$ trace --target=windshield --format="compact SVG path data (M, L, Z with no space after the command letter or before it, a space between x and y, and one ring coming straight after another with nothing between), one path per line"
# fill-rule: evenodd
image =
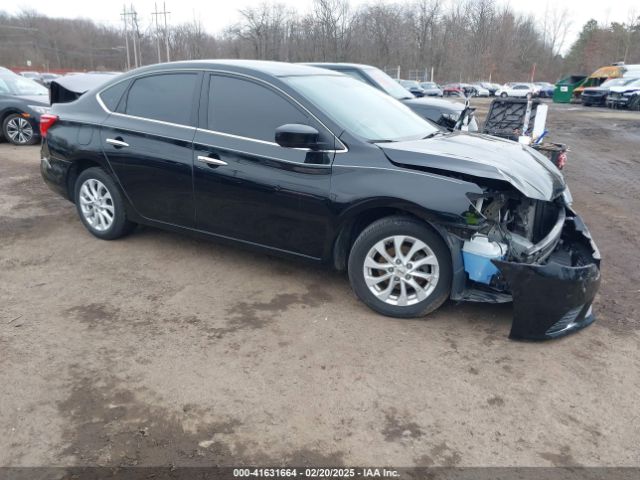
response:
M415 97L413 95L401 85L384 72L376 68L367 68L366 72L376 83L379 87L388 94L397 99L410 99Z
M437 86L435 83L429 82L424 82L420 85L424 88L437 88Z
M402 140L423 138L440 131L435 127L420 117L404 105L376 89L350 77L344 76L333 76L315 75L283 78L285 81L344 129L370 142L389 142Z
M630 80L625 82L624 85L627 86L636 87L640 86L640 79L630 79Z
M32 80L16 75L0 75L0 94L19 95L26 95L30 96L37 95L48 95L48 89Z

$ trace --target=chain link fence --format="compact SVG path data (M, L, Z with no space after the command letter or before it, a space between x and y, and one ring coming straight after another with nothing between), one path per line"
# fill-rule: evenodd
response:
M395 79L399 79L412 80L421 82L426 81L430 81L432 73L429 68L421 68L405 69L398 66L387 66L382 69L390 76Z

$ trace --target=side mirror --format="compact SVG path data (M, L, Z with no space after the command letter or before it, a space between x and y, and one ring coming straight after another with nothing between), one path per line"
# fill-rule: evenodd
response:
M317 149L320 135L317 129L310 126L302 124L286 124L277 128L275 132L275 142L282 147L289 148L302 148Z

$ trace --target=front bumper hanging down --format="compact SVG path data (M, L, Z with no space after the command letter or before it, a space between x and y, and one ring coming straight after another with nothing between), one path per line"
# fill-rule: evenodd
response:
M507 262L498 260L493 261L509 285L513 299L513 321L509 337L514 339L541 340L560 337L585 327L592 323L595 319L592 309L592 304L600 283L600 254L581 218L568 208L558 247L544 264L531 264Z

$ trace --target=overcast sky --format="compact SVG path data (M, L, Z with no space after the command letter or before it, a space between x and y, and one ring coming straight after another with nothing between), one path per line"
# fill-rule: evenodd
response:
M562 10L566 8L570 13L572 24L568 32L565 47L565 51L576 38L583 24L592 17L602 23L627 21L630 12L635 9L636 14L640 14L640 0L560 0L544 2L546 0L495 0L499 4L510 4L515 11L541 16L545 9L545 5ZM239 21L238 9L261 3L261 0L167 0L166 5L170 23L183 23L198 17L207 31L214 33L219 32L226 26ZM72 18L83 17L112 25L121 25L120 14L124 3L116 0L30 0L26 2L2 2L0 9L15 14L24 6L47 15ZM141 26L146 27L151 23L155 0L127 0L127 6L132 2L141 20ZM310 11L312 0L277 0L301 12ZM351 0L350 4L355 7L361 4L374 2L363 0ZM157 1L158 6L161 11L163 1ZM393 0L380 0L386 3ZM411 0L394 0L400 2ZM456 0L444 0L450 2Z

